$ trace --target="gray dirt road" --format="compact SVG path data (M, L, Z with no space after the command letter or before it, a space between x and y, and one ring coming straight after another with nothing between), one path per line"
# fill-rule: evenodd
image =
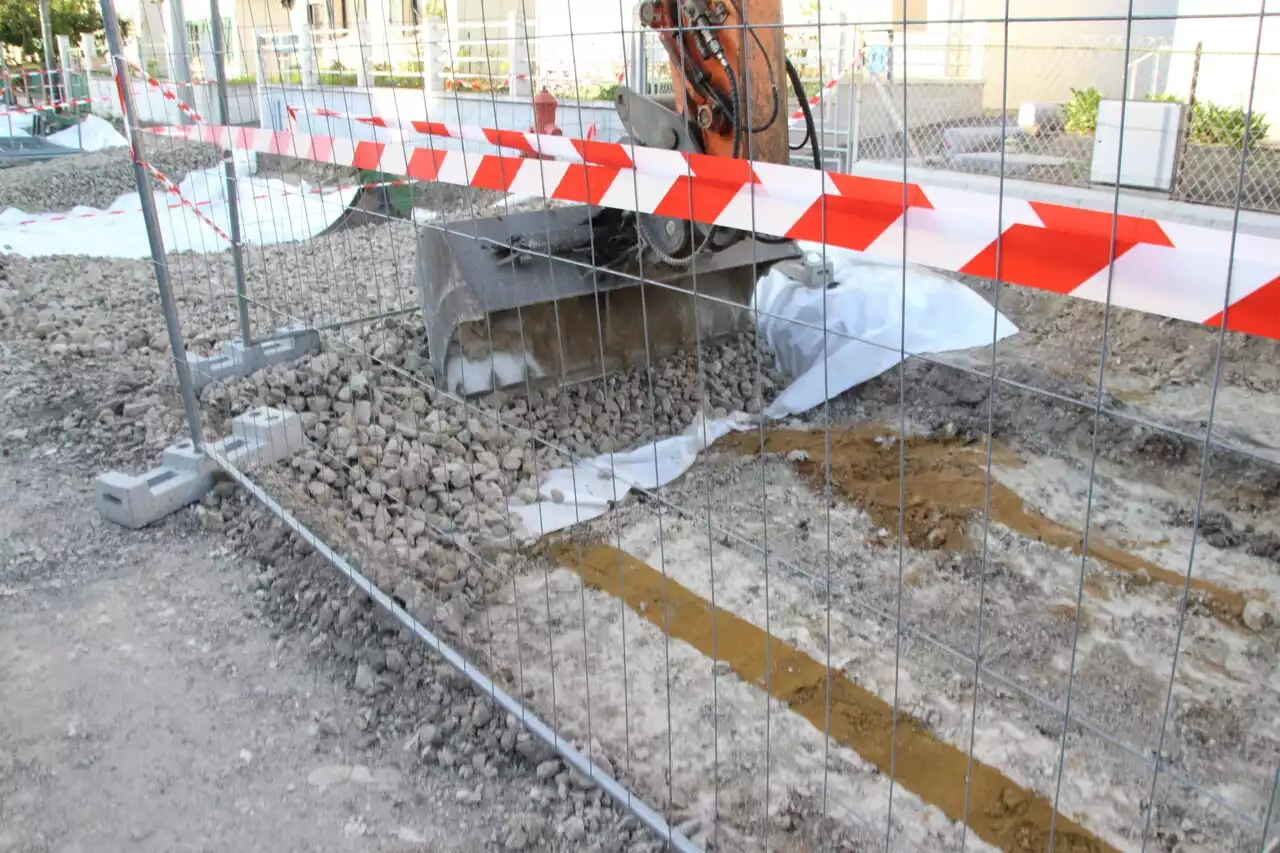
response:
M405 773L383 751L358 751L344 731L331 737L331 722L355 718L358 702L330 673L318 668L297 641L266 624L250 588L256 570L184 514L148 532L125 532L97 519L84 480L63 473L56 457L33 460L5 458L0 466L0 706L0 851L391 850L484 850L493 824L483 808L467 809L453 803L456 785L439 773Z

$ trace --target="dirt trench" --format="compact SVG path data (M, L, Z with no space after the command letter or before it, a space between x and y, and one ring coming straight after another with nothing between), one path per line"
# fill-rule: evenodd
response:
M746 454L768 453L786 456L820 493L830 484L832 493L865 511L875 523L888 532L887 542L897 542L899 533L906 546L921 550L972 551L976 545L970 532L987 510L990 519L1028 538L1081 555L1085 549L1083 532L1039 514L992 472L988 488L986 445L951 439L910 437L902 441L888 428L862 427L825 432L775 428L766 432L762 448L758 433L738 433L725 437L716 447ZM1090 535L1087 555L1126 575L1137 585L1162 584L1180 593L1186 577ZM1215 616L1234 625L1240 623L1247 599L1245 593L1193 576L1190 587ZM1012 467L1020 464L1015 453L996 443L991 449L991 465Z

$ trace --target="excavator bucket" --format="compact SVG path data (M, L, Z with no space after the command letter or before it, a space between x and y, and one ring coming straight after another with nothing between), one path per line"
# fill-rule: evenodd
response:
M774 262L798 256L794 243L763 243L747 237L725 250L701 256L687 270L640 258L633 214L581 205L454 222L443 227L419 230L415 275L427 328L430 363L438 383L464 397L515 386L567 383L612 372L745 331L753 321L748 307L756 281Z

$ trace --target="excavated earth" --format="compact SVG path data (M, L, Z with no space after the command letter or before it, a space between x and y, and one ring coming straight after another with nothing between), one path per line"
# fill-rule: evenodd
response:
M413 276L414 225L374 214L364 223L303 243L245 250L254 329L382 317L325 331L320 354L203 388L199 402L207 434L225 434L232 416L264 404L301 412L307 443L293 458L251 477L406 608L654 804L681 815L682 832L715 849L882 849L888 824L894 849L940 849L960 842L1007 851L1068 850L1260 850L1280 759L1280 511L1280 344L1122 310L1111 311L1102 365L1103 310L1069 298L967 281L1022 329L997 347L912 359L805 416L725 437L661 493L626 500L598 519L531 544L504 511L509 497L529 498L548 470L683 431L697 413L757 412L786 385L760 341L748 334L602 380L459 401L432 384ZM0 328L37 361L110 363L129 384L110 399L85 388L75 416L128 443L140 468L180 434L180 405L148 263L68 257L34 261L0 257ZM170 258L187 345L205 354L237 333L229 255ZM437 216L503 209L501 197L466 198L436 197ZM212 530L240 524L226 502L206 501L192 511ZM319 610L298 617L312 625L334 617Z

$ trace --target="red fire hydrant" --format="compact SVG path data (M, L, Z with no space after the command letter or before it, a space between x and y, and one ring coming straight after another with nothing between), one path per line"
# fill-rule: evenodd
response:
M544 86L533 98L534 123L529 129L529 133L557 136L563 135L561 130L556 124L556 117L558 106L558 101ZM522 156L527 158L552 159L552 157L525 151Z

